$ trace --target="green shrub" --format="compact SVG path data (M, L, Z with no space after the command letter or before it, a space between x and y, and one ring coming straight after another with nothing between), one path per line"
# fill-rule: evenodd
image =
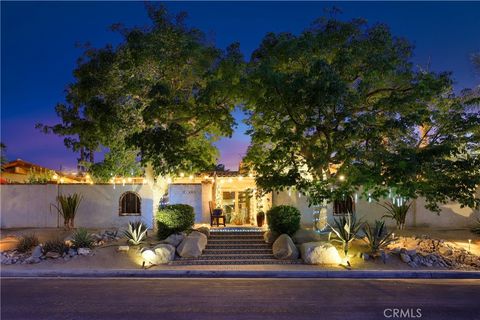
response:
M38 237L34 234L28 234L21 237L17 246L17 251L24 253L28 251L39 244L39 242Z
M94 244L94 240L92 236L88 232L86 229L80 228L73 234L73 238L72 242L74 247L79 248L92 248Z
M194 224L195 220L195 216L193 207L189 205L183 204L175 204L173 205L168 205L164 207L159 209L158 213L156 214L156 218L158 230L158 237L160 240L164 239L170 235L174 233L182 232L192 228Z
M276 232L280 234L287 234L291 236L300 228L300 222L301 216L300 211L296 208L291 206L281 205L272 208L267 211L267 217L268 223L270 230Z
M124 231L124 234L127 239L127 242L135 246L141 244L146 237L148 229L148 228L145 223L139 220L135 221L131 221L129 222L128 229Z
M62 239L57 238L55 239L49 240L45 242L42 249L43 253L51 252L55 252L61 254L62 254L68 251L69 247Z

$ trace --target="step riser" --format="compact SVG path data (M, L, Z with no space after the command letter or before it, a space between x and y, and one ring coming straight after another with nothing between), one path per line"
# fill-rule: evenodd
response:
M182 261L203 260L226 260L233 261L240 260L238 261L249 260L262 260L275 259L274 255L269 254L271 255L253 255L249 256L235 255L225 255L215 256L201 255L200 257L194 258L181 258L176 261Z
M300 260L278 260L222 260L221 261L217 260L190 260L188 261L176 260L170 263L172 265L276 265L285 265L300 264L304 263Z
M234 255L255 254L271 254L272 250L268 249L264 249L254 250L256 249L248 250L244 250L240 249L236 250L215 250L207 249L203 251L205 255Z

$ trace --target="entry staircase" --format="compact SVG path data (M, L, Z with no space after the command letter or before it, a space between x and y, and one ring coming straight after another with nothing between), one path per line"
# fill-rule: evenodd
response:
M282 260L276 259L273 255L271 244L265 243L263 237L264 230L259 229L241 228L211 229L206 248L202 255L196 258L182 258L176 257L176 259L170 263L173 265L245 265L302 264L302 260Z

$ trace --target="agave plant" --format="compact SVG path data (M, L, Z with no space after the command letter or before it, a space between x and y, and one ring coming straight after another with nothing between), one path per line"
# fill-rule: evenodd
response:
M147 235L148 228L145 223L139 220L135 221L131 221L129 222L128 229L124 231L124 234L127 239L127 242L133 245L138 245L142 243L143 242Z
M64 221L64 225L67 230L74 228L74 222L75 216L81 201L83 197L76 193L69 195L58 195L57 199L59 206L52 204L57 210L58 214L63 217Z
M477 222L476 226L474 226L471 230L471 232L478 234L480 234L480 217L478 220L477 218Z
M384 204L378 204L383 207L387 210L387 212L382 218L386 217L392 219L396 221L397 227L399 230L403 230L405 226L405 222L408 211L412 203L413 202L404 202L400 204L398 204L391 202L387 202Z
M342 243L344 254L346 258L348 259L348 254L350 243L355 239L357 234L362 227L363 223L357 220L355 215L350 213L345 216L343 216L338 219L334 219L334 226L328 225L333 233L335 234L338 239L331 239L331 232L329 235L329 241L333 241L337 242ZM347 263L349 263L347 259Z
M370 249L370 253L373 257L377 256L379 251L384 249L394 240L392 237L392 233L388 233L387 229L383 220L376 220L373 228L367 223L364 224L363 230L366 237L366 241Z

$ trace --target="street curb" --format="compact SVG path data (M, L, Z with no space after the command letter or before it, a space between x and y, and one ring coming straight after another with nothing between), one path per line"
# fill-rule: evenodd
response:
M3 270L0 274L0 278L41 278L45 277L54 278L129 278L308 278L331 279L480 279L480 271L408 271L394 270L390 271L378 270L344 270L296 271L246 271L224 270L124 270L115 269L117 270L80 270L58 271L7 271Z

